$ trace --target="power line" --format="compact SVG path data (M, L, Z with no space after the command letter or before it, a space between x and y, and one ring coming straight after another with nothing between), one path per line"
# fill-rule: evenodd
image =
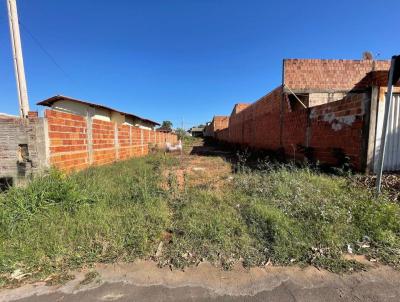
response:
M69 80L73 81L72 77L67 73L64 69L56 60L51 54L50 52L46 50L46 49L43 45L39 40L39 39L35 37L31 31L20 21L19 23L24 31L26 32L37 45L48 57L52 62Z

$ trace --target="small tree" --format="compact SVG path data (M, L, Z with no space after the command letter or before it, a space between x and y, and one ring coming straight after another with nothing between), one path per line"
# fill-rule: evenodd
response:
M163 129L172 130L173 123L172 122L167 120L168 121L163 121L161 127Z
M186 130L185 130L181 128L177 128L175 131L175 132L177 135L179 139L184 139L187 135L187 134Z

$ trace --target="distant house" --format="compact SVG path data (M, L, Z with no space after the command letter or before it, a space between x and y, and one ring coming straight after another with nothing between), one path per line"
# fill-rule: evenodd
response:
M42 101L36 104L38 105L50 107L55 110L78 115L83 116L89 116L95 119L112 122L116 122L118 124L124 124L138 127L142 129L155 130L155 127L160 125L160 124L151 120L129 113L122 112L105 106L60 95L58 95Z
M204 135L204 131L205 127L192 127L189 131L190 134L194 137L203 137Z
M157 131L165 133L171 133L174 131L170 128L166 127L159 127L161 128L157 128Z

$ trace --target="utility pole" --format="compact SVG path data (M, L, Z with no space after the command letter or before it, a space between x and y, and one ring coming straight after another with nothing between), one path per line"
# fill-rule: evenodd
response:
M13 58L15 70L17 86L19 102L20 110L20 116L25 119L28 115L29 109L29 104L27 90L27 86L26 82L22 50L18 17L16 0L6 0L8 8L10 30L13 54Z

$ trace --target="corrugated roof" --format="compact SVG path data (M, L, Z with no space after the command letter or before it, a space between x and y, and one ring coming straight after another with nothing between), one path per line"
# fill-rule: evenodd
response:
M65 100L77 103L88 105L92 107L108 110L120 113L121 114L128 116L156 125L160 125L160 124L154 121L144 118L138 116L133 114L120 111L103 105L96 104L91 102L80 100L73 98L61 95L57 95L42 101L38 102L37 105L46 106L51 107L54 103L58 101Z

